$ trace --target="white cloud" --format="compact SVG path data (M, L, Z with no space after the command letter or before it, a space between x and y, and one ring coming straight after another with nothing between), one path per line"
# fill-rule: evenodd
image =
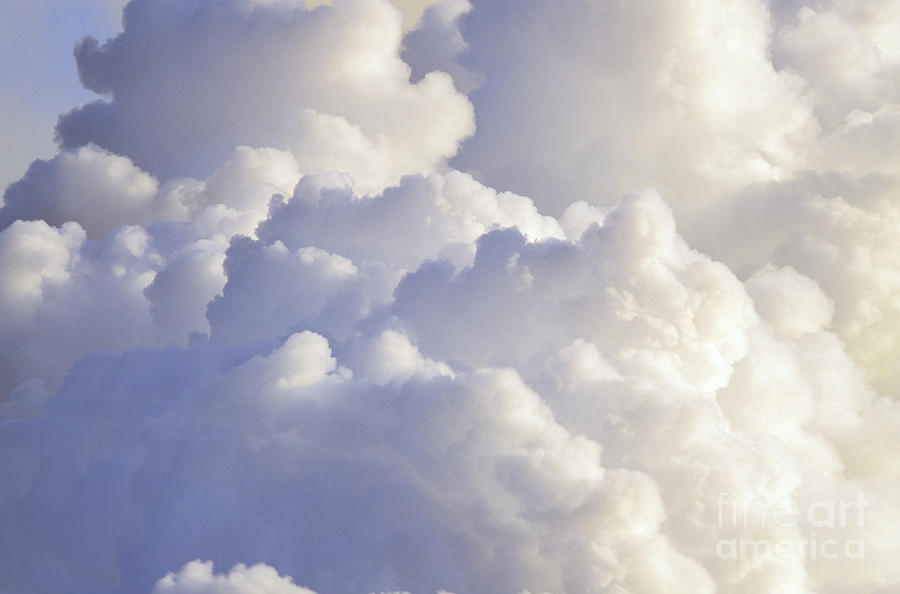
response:
M834 304L815 282L798 273L790 267L778 268L767 265L749 279L746 284L748 291L753 298L755 307L765 321L779 334L794 337L824 329L829 325L833 317Z
M263 564L258 564L251 567L239 564L232 568L227 575L213 574L213 563L196 560L187 564L177 573L171 573L158 581L152 590L152 594L315 594L310 590L294 585L290 578L281 577L275 569Z
M530 199L507 192L498 192L473 180L471 176L455 171L426 177L408 177L373 200L355 195L345 177L333 176L306 177L297 187L291 200L274 203L272 215L259 226L260 237L268 241L280 240L290 247L317 245L358 261L380 261L394 269L414 269L424 260L442 257L461 265L470 260L475 240L484 233L495 228L517 227L531 240L565 237L557 220L539 213Z
M384 0L346 0L308 12L299 0L132 0L123 34L102 47L88 40L77 49L83 80L109 100L63 116L63 152L34 164L6 194L0 222L0 591L181 594L432 592L678 593L893 592L899 583L898 396L900 237L897 207L896 43L887 25L897 3L819 2L696 2L689 5L448 1L432 7L403 42L400 13ZM721 546L746 541L819 544L818 558L729 557ZM775 521L776 506L824 510L849 505L850 524ZM865 559L822 556L828 541L865 542ZM450 168L448 161L473 129L473 104L479 130Z
M468 47L459 60L484 82L471 96L478 116L478 130L455 161L457 167L477 172L485 183L525 193L550 212L559 212L577 199L610 205L626 192L654 185L679 207L690 212L721 192L750 182L778 179L790 174L803 159L805 139L816 133L801 77L774 68L768 56L770 26L765 6L757 0L741 0L724 6L714 0L675 5L646 1L614 4L579 1L564 4L536 2L476 2L460 23Z
M414 85L409 83L409 68L398 56L402 35L400 13L386 0L345 0L307 12L299 0L272 4L234 1L219 3L134 0L127 6L125 32L102 45L90 38L75 48L81 78L87 88L110 97L108 101L93 102L64 116L57 127L64 147L76 147L90 142L132 158L137 165L156 175L206 177L238 144L291 150L304 173L338 169L351 174L362 192L376 192L408 173L429 173L457 151L458 142L473 132L473 111L466 97L456 92L449 77L435 72Z
M775 59L785 67L799 72L812 84L817 96L816 111L827 130L841 123L846 115L855 109L873 111L885 103L897 103L900 99L900 91L894 82L900 70L900 47L890 25L900 17L900 7L892 0L863 1L855 0L830 0L825 2L799 7L793 19L778 31L774 41Z
M96 237L125 224L146 224L155 219L177 219L180 214L174 206L162 204L157 199L158 184L154 178L134 166L128 159L88 145L76 151L61 153L49 161L35 161L22 180L12 185L5 193L0 225L4 227L16 220L43 220L57 227L68 221L78 221L91 237Z

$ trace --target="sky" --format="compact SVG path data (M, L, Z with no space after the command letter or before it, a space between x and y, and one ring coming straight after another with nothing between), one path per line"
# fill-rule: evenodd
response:
M21 177L30 162L36 158L50 158L55 154L54 127L60 114L96 97L82 87L77 78L77 65L71 53L75 44L88 34L102 40L115 36L122 28L122 9L128 0L11 0L0 7L0 48L4 57L0 60L0 136L3 140L3 158L0 162L0 186L4 188ZM405 27L410 28L420 17L429 0L397 0L396 5L403 11ZM307 0L307 6L326 4L327 0Z
M0 183L5 189L0 207L0 594L542 594L888 594L900 591L900 438L900 3L896 0L729 0L601 2L593 0L335 0L332 4L297 0L41 0L0 6Z
M113 36L120 30L122 8L126 0L14 0L6 3L0 9L0 47L3 57L0 62L0 136L3 140L3 158L0 162L0 185L4 188L21 177L30 162L38 157L49 158L55 154L54 127L59 114L92 99L92 94L84 90L78 82L76 65L71 53L75 43L89 33L102 38Z

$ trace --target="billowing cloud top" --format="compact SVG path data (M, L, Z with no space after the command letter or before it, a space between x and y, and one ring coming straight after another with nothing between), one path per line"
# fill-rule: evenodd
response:
M83 85L101 97L59 118L59 155L35 162L4 194L0 221L0 593L304 594L427 593L789 594L899 591L900 499L900 87L899 2L880 1L627 3L449 0L430 5L410 32L389 0L340 0L311 9L299 0L130 0L120 35L102 43L87 37L74 50Z

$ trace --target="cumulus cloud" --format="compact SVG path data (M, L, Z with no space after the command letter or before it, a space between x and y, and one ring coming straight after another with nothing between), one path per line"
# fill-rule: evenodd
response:
M459 28L459 22L472 7L468 0L444 0L425 9L422 19L414 30L407 34L404 39L403 58L412 68L412 80L420 80L428 73L434 71L446 72L452 76L456 87L465 92L469 92L478 86L478 77L459 64L458 58L469 47Z
M530 199L508 192L498 192L477 182L469 175L453 170L444 175L411 176L374 199L360 197L353 192L345 176L320 176L303 178L290 201L278 200L273 202L271 216L259 225L258 234L266 241L280 240L290 247L317 245L358 261L378 261L398 270L413 270L424 260L440 258L463 264L472 258L474 242L486 232L495 228L516 227L531 240L565 237L565 233L556 220L540 213Z
M249 567L239 563L225 575L213 574L213 563L198 561L189 562L176 574L171 573L157 582L152 591L153 594L251 594L255 593L276 594L315 594L310 590L294 585L291 579L279 576L276 570L264 564L260 564Z
M474 2L472 10L459 20L461 33L468 46L458 61L483 83L470 95L477 112L478 130L455 161L457 166L478 173L483 182L530 195L546 210L559 212L576 199L611 204L623 193L651 185L665 192L670 200L688 209L709 199L711 193L788 175L803 161L804 138L816 132L802 78L775 68L768 57L770 23L765 5L757 0L743 0L723 6L713 0L680 5L653 2L605 3L578 1L560 5L542 2Z
M876 480L898 472L858 455L892 439L867 419L897 414L891 404L877 400L837 340L816 323L805 326L807 341L799 345L756 317L750 295L727 268L689 249L677 234L670 210L653 194L628 198L578 240L528 243L518 230L498 230L481 237L473 263L454 276L452 265L426 264L400 282L392 308L355 324L355 332L330 340L306 329L278 339L293 317L285 307L243 306L220 316L225 320L264 310L273 322L281 311L286 325L247 323L259 333L224 342L197 342L189 349L138 350L85 358L29 425L11 425L3 446L8 455L5 516L11 578L25 590L40 591L48 575L103 590L144 589L200 554L226 566L259 558L319 591L405 590L508 591L713 591L717 584L738 591L783 591L815 578L800 561L727 560L715 556L719 539L737 534L772 539L809 537L809 529L754 525L747 531L716 525L715 502L722 492L736 498L818 496L864 485L870 495L891 496ZM305 266L324 266L321 273L355 275L351 261L316 248L292 252L282 244L243 239L231 246ZM301 291L319 282L241 256L246 272L298 284L266 287L265 294L293 295L299 304L315 303ZM93 553L75 569L59 562L49 574L36 571L37 553L53 546L67 560L85 548ZM59 481L72 486L63 511L37 520L34 507L53 497ZM49 529L68 515L106 527L90 535ZM890 579L890 564L876 559L856 573L856 580ZM890 539L867 533L871 546L891 551ZM811 280L783 270L806 291L817 290ZM207 568L194 566L187 574L211 580ZM803 480L811 471L832 487ZM445 324L422 312L442 312ZM52 426L77 426L60 435ZM114 571L102 559L118 557ZM47 469L40 460L61 460Z
M60 226L67 221L80 221L87 232L96 236L125 224L146 224L157 218L175 218L179 214L158 201L158 184L154 178L134 166L128 159L88 145L76 151L62 153L49 161L35 160L22 180L12 185L5 194L0 226L5 227L17 220L43 220L51 225Z
M849 350L881 390L895 395L900 385L895 363L900 347L895 339L900 318L896 300L899 266L896 255L900 237L896 207L892 203L895 175L871 172L862 177L830 172L826 174L808 173L788 182L749 188L718 204L708 215L713 227L733 229L728 247L713 248L722 232L711 229L698 231L699 243L709 251L720 251L729 265L749 277L759 270L769 270L767 264L790 268L814 281L833 304L832 327L848 345ZM798 286L792 293L798 297L805 292L801 310L793 312L785 323L798 324L803 317L815 315L824 321L828 308L821 299ZM792 297L778 298L777 307L784 308ZM779 291L785 290L788 283L779 281ZM751 286L761 287L758 282L751 281Z
M894 2L697 2L677 7L648 2L617 4L446 0L427 9L405 37L399 10L385 0L341 0L308 10L300 0L131 0L121 34L103 44L88 38L75 49L82 82L104 98L61 117L58 156L36 162L6 192L0 218L0 593L282 594L400 592L711 593L894 592L898 586L900 374L900 224L897 207L897 48L889 26Z
M754 300L755 307L761 316L777 333L788 336L798 336L823 329L831 323L833 316L833 304L829 298L814 281L797 273L794 269L787 267L778 269L769 264L757 272L746 282L746 288Z
M430 73L414 85L409 82L410 69L399 57L402 34L400 13L386 0L343 0L308 12L301 0L273 2L234 0L220 3L134 0L126 7L124 32L101 45L89 36L75 48L80 77L85 87L109 98L85 105L62 117L57 130L64 148L92 143L129 157L141 168L160 176L186 175L206 177L238 144L291 150L304 172L339 170L349 173L364 192L377 191L409 173L429 173L456 152L458 142L473 132L473 110L465 97L457 92L447 74Z
M122 348L147 341L151 321L141 291L152 279L157 258L149 244L147 233L140 227L123 227L100 243L86 242L84 230L74 221L55 229L43 221L17 221L0 234L0 252L3 308L2 339L3 362L2 389L7 392L19 382L38 376L56 387L71 365L89 351L98 348Z
M900 17L900 7L893 1L862 2L857 0L836 0L795 6L791 18L785 19L774 40L774 58L782 67L799 72L812 84L817 96L816 111L826 128L835 128L852 110L874 111L886 103L898 103L900 90L894 82L900 70L900 49L890 24Z

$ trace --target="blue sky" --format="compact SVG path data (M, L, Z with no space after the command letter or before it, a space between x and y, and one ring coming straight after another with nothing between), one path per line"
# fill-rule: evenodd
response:
M121 8L126 0L11 0L0 4L0 135L3 145L3 157L0 161L0 185L4 186L20 177L31 160L37 156L50 158L54 153L53 128L59 114L94 97L91 93L83 89L79 83L72 49L77 41L89 34L102 40L116 33L120 27Z

